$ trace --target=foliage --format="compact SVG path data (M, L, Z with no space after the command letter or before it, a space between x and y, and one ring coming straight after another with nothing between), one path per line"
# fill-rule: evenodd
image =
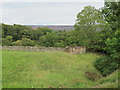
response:
M39 38L47 34L47 33L51 33L53 31L51 29L44 27L42 28L38 28L34 30L29 30L30 38L32 40L39 40Z
M80 44L79 45L87 46L88 48L96 49L96 50L99 49L103 46L101 46L102 44L99 47L98 44L103 42L100 42L101 41L101 39L103 39L104 38L105 39L105 38L108 38L106 37L107 34L106 34L106 32L109 32L110 28L109 28L109 24L104 20L103 14L100 11L94 8L95 7L87 6L87 7L84 7L84 9L80 13L78 13L78 15L77 15L77 20L76 20L75 29L77 34L77 37L78 37L78 41ZM101 34L103 36L103 38L101 38ZM102 34L106 34L105 36L103 35Z
M27 26L19 25L13 24L15 25L10 25L2 24L2 30L3 38L5 38L7 36L12 36L13 37L13 41L20 40L22 39L24 35L27 35L27 30L30 30L31 28ZM26 33L25 34L25 32L26 32Z
M12 42L12 45L15 46L22 46L22 41L20 40L15 41L17 42Z
M107 2L106 0L105 5L102 10L103 15L104 13L105 19L108 23L109 21L110 27L111 27L113 31L120 29L120 24L119 26L120 20L120 1L118 0L113 0L113 2Z
M113 35L115 35L111 38L108 38L106 41L106 45L107 45L105 49L107 52L108 53L109 53L112 58L115 59L116 59L120 60L120 42L119 44L120 40L120 30L116 30L118 31L115 31Z
M114 2L105 2L105 6L102 11L104 14L106 20L109 24L112 30L111 31L111 35L104 40L102 39L103 42L105 46L104 49L108 55L110 57L105 57L99 58L96 62L96 68L98 68L103 75L108 75L115 71L117 69L119 69L120 59L120 42L119 44L120 40L120 24L119 26L120 20L120 1L116 1ZM107 34L102 34L105 35Z
M78 40L77 34L74 29L73 31L67 32L65 40L66 46L80 46L80 43L79 45Z
M71 32L63 31L53 31L55 32L48 33L45 35L39 38L38 43L38 45L42 46L51 47L64 47L68 45L72 45L74 43L71 43L75 40L71 39L73 36L71 34L72 30Z
M119 68L118 60L114 59L114 61L111 57L107 56L103 56L103 57L96 59L95 66L101 73L103 76L109 75L110 74Z
M101 9L103 10L98 10L93 7L89 6L85 7L84 8L81 12L78 13L76 23L74 27L75 27L76 36L78 39L78 43L75 44L80 45L86 46L88 49L92 49L94 51L98 51L106 54L109 57L101 57L98 59L97 60L95 65L102 74L103 75L108 75L110 74L117 69L118 69L118 65L120 58L120 43L119 45L120 39L120 29L119 24L120 18L119 14L120 8L120 2L105 2L105 7Z
M56 33L54 32L50 33L48 33L45 35L41 37L40 36L38 43L39 41L39 45L49 47L53 47L56 42L56 41L58 38Z
M120 13L119 15L120 11L120 1L118 0L114 2L105 2L105 6L102 11L104 14L106 21L108 21L110 25L110 26L112 29L111 37L107 38L105 42L106 46L105 49L108 54L110 54L110 56L114 59L120 59L119 56L120 58L119 54L120 56L120 46L119 48L120 44L119 41L120 43L120 24L119 26L120 20Z
M65 47L64 42L57 42L53 45L56 47Z
M35 45L34 41L27 38L22 38L22 45L25 46L34 46Z
M35 45L34 41L27 38L22 38L22 40L17 40L16 42L12 42L12 45L19 46L34 46Z
M7 36L4 38L2 38L2 45L5 46L11 46L12 44L13 37L11 36Z
M30 39L26 41L28 42L30 41L32 44L32 46L35 45L47 46L47 47L51 46L49 47L64 47L73 43L70 43L75 40L70 40L69 37L66 36L68 36L73 37L69 35L71 34L68 34L71 32L63 31L54 31L51 29L44 27L35 29L31 29L31 28L27 26L18 25L14 24L16 25L10 25L2 24L3 28L2 26L2 33L3 38L5 38L6 36L10 35L14 38L13 39L12 45L16 45L20 46L22 45L24 46L29 45L30 47L30 44L24 44L25 41L21 39L24 38ZM34 40L32 42L29 40ZM4 41L4 39L3 39L3 43ZM35 44L33 44L34 41Z

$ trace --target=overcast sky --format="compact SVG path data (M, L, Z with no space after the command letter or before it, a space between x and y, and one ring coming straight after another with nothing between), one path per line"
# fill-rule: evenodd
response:
M104 0L102 0L98 2L92 2L94 1L86 2L72 2L74 0L70 0L71 2L2 2L1 6L3 6L0 9L2 10L1 15L2 13L2 22L8 24L53 24L51 25L56 24L66 24L73 25L75 22L77 13L79 13L84 7L89 5L93 6L98 9L104 6Z

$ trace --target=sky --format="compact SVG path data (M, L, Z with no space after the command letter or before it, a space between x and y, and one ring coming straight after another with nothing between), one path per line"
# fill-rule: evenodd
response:
M31 25L57 25L74 25L76 20L76 16L84 7L89 5L93 6L98 9L104 6L104 0L96 0L96 2L88 0L89 1L84 0L86 1L70 0L69 1L65 0L58 1L52 0L51 2L47 0L44 0L44 2L41 0L39 0L39 2L36 0L32 1L34 0L24 0L24 2L18 2L14 0L12 0L10 3L10 0L3 0L5 1L0 1L0 14L2 18L2 23L9 24L14 24Z

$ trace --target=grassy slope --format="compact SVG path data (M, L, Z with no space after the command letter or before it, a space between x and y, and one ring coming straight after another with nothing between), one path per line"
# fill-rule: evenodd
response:
M62 85L62 87L75 88L79 88L98 87L117 87L117 82L118 84L117 78L118 76L117 71L110 76L100 79L102 80L97 81L93 81L89 80L84 76L84 72L86 71L90 71L100 73L94 68L93 63L97 57L100 57L98 55L90 53L88 53L77 55L73 55L68 53L58 52L31 52L15 51L3 50L3 63L2 61L3 67L3 88L18 88L20 87L29 88L33 87L38 88L43 88L54 87L56 88L60 86L58 85Z

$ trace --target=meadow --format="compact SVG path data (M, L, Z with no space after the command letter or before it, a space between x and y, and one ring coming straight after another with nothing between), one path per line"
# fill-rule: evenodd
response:
M87 53L76 55L70 54L70 53L54 51L54 52L31 51L31 52L26 51L8 50L3 50L2 53L2 87L5 88L117 88L118 86L118 71L113 72L112 74L106 77L102 77L99 72L98 72L94 66L95 59L102 56L94 53ZM85 74L85 72L91 72L96 73L101 77L100 79L95 81L88 78Z

